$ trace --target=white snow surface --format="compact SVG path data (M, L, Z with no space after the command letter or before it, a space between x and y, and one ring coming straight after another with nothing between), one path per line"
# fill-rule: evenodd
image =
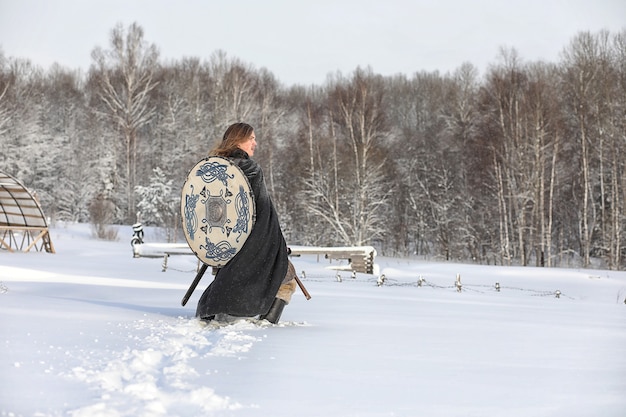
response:
M278 325L251 319L235 319L207 325L193 318L198 298L213 277L207 273L185 308L179 304L194 276L198 261L192 256L170 256L167 271L162 273L161 259L132 258L130 227L119 227L119 242L94 240L89 225L57 225L50 232L57 254L41 252L19 253L0 252L0 416L140 417L145 416L481 416L591 416L626 416L626 272L596 270L487 266L378 257L377 262L387 281L379 287L373 275L341 273L327 267L341 265L313 255L291 258L313 298L308 301L297 291ZM461 280L461 292L454 286L458 274ZM157 241L148 231L146 241Z

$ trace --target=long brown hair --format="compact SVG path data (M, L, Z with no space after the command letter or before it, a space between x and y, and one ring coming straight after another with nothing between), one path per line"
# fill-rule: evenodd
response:
M210 156L229 156L234 151L239 148L239 144L248 140L254 131L253 127L246 123L240 122L230 125L226 130L222 139L209 153Z

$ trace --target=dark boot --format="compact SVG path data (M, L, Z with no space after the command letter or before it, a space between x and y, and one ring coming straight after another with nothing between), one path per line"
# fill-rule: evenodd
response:
M277 298L276 297L269 310L266 314L259 317L262 320L266 320L274 324L278 323L281 315L286 304L284 300Z
M211 316L201 317L200 316L200 320L206 324L214 320L215 319L215 315L209 315Z

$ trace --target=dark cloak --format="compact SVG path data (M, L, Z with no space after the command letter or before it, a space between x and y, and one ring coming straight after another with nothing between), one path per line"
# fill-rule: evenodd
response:
M287 247L280 226L277 213L267 192L261 167L249 157L246 152L238 150L229 156L247 177L254 195L256 207L256 221L246 241L238 253L223 267L217 273L213 281L207 288L199 299L196 316L203 318L219 314L226 314L239 317L250 317L267 313L287 272L288 262Z

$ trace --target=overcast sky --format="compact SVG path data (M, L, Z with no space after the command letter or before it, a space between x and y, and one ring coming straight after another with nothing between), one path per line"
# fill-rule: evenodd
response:
M26 58L47 69L54 61L65 67L87 69L92 62L90 53L97 45L109 50L110 32L119 21L127 26L136 21L144 30L145 40L158 46L163 60L192 56L207 60L215 50L223 50L231 57L236 57L257 68L265 67L285 84L323 84L328 74L339 71L347 75L359 66L371 66L374 72L385 75L403 73L409 76L418 71L453 71L465 62L471 62L483 73L489 63L496 63L499 47L514 47L524 61L544 60L557 63L561 51L579 31L597 32L603 28L615 33L626 29L626 0L345 0L220 0L0 0L0 48L6 57Z

